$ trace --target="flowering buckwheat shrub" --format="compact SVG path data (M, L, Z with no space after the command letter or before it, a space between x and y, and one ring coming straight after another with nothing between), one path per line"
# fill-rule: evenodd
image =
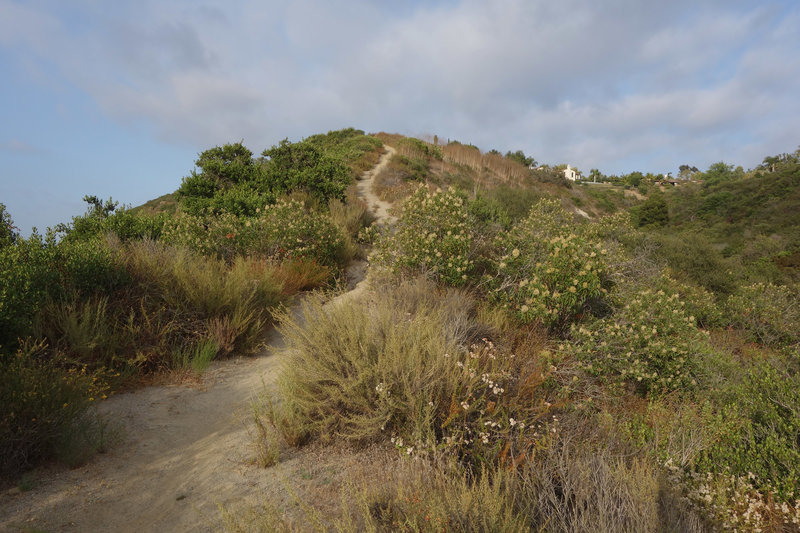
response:
M405 456L444 452L470 464L495 464L499 460L514 465L548 430L544 429L544 418L550 408L543 385L548 376L530 354L519 356L497 347L487 338L467 346L470 298L453 290L426 297L437 289L428 281L422 284L414 282L413 298L408 286L383 291L380 298L368 307L360 303L346 302L335 308L323 308L320 301L309 300L303 304L303 317L283 316L281 329L292 351L279 382L285 401L275 413L279 428L293 441L342 439L354 442L391 441Z
M573 326L570 333L571 341L563 344L562 349L575 356L585 370L591 374L617 376L636 385L641 392L674 390L689 388L696 384L693 373L698 358L707 349L706 335L696 327L695 317L687 314L677 294L668 295L663 291L644 290L637 294L612 316L584 326Z
M762 344L775 347L800 344L800 295L788 287L761 282L740 288L737 292L728 299L727 310L732 325L742 328L755 340Z
M473 268L473 262L470 257L473 243L473 237L469 222L469 217L463 199L452 190L430 192L425 186L421 186L404 202L394 233L384 235L380 240L373 259L380 263L391 266L395 271L403 270L420 271L433 274L439 281L455 286L461 286L466 282Z
M543 199L533 207L528 217L507 233L497 237L497 246L500 251L499 257L490 261L492 274L486 277L491 299L509 309L523 322L540 321L552 329L559 329L569 323L579 314L590 299L599 297L606 292L604 285L608 277L604 248L573 229L572 217L562 208L557 200Z
M303 203L293 200L280 200L273 205L268 205L253 218L238 217L229 213L213 216L200 217L184 214L175 217L165 227L161 237L165 242L183 245L201 253L220 256L229 259L237 255L261 255L267 257L312 259L326 265L335 265L344 245L344 237L329 218L317 212L306 209Z
M800 499L792 501L782 501L774 492L767 490L758 491L752 486L753 475L741 476L729 474L720 474L688 472L668 462L666 466L670 481L676 485L681 484L684 488L685 497L704 513L713 523L725 530L747 532L771 532L800 531Z
M438 447L476 465L480 463L494 464L498 460L512 464L522 461L532 446L541 441L559 424L556 416L546 420L551 405L539 388L549 375L538 368L530 369L512 353L505 353L497 349L492 341L484 339L479 343L473 344L463 355L451 357L460 385L451 398L448 406L439 404L438 423L443 432Z

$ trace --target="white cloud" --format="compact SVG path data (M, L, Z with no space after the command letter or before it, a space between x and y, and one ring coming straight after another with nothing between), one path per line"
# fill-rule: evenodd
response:
M30 7L0 1L0 45L57 63L65 77L85 90L107 114L122 120L147 121L166 141L191 142L201 147L242 138L256 151L287 136L293 138L344 126L405 132L425 131L501 149L522 148L546 162L567 162L614 171L632 170L631 166L668 166L693 161L700 166L722 158L748 166L767 154L789 149L798 142L793 122L800 114L796 96L800 91L800 13L780 3L707 2L700 8L688 1L645 3L632 0L540 2L513 0L425 3L398 13L392 5L361 0L335 3L305 0L288 4L276 2L136 2L107 8L92 2L78 3L73 12L55 3L39 2Z

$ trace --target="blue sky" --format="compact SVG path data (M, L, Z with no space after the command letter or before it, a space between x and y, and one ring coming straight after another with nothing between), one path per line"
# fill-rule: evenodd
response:
M0 199L24 233L67 221L84 210L83 195L91 194L134 205L175 190L201 150L239 139L257 153L285 138L294 139L343 127L454 139L504 151L521 149L547 164L568 163L586 170L595 166L606 173L675 171L684 162L702 168L721 160L751 169L767 155L796 150L800 142L800 3L793 1L558 1L519 0L422 2L316 1L200 1L0 0Z

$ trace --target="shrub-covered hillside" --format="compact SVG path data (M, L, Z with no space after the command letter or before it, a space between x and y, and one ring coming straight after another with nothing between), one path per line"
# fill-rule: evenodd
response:
M164 209L127 209L112 201L86 195L87 213L42 234L24 238L15 233L11 217L0 204L0 457L0 475L15 474L46 457L71 455L64 451L91 447L77 431L90 404L155 372L201 372L212 359L257 351L265 328L272 322L272 313L297 291L334 284L349 261L360 253L354 237L371 218L349 188L356 173L375 164L381 149L380 141L351 128L314 136L297 143L281 142L257 159L240 143L216 147L201 153L192 172Z
M307 302L300 318L284 314L281 327L291 349L281 379L281 405L265 407L264 416L276 429L263 435L269 448L348 442L359 448L380 444L397 448L397 460L380 487L355 485L337 517L315 515L313 501L301 502L322 530L625 531L798 531L800 527L800 334L800 292L791 278L771 279L760 270L718 271L730 259L713 246L714 235L699 233L703 248L687 234L671 235L680 225L671 217L664 228L640 227L641 208L587 221L565 208L559 196L535 200L526 214L502 221L484 215L483 198L472 189L446 188L429 169L404 193L395 228L366 232L375 241L372 254L374 299L333 306ZM256 518L227 515L231 529L294 530L279 514L269 512ZM665 202L671 209L677 199L667 193Z
M800 280L800 155L796 153L766 158L770 162L747 172L722 163L713 164L706 172L696 174L694 180L663 191L651 190L648 199L635 209L635 218L652 240L657 256L669 266L675 276L699 285L724 296L735 293L738 287L761 283L792 285Z
M568 184L555 169L530 170L531 158L523 153L482 152L470 145L343 130L265 149L259 158L238 142L204 151L174 196L134 211L88 195L88 212L42 237L20 238L4 210L0 212L0 470L10 477L52 456L79 461L73 450L94 448L88 405L157 372L200 373L211 359L258 350L265 326L275 321L287 345L277 383L253 409L258 464L268 467L283 460L291 447L383 454L379 483L325 478L342 502L322 501L289 479L286 501L277 498L248 513L230 507L221 514L230 531L680 531L800 531L800 296L797 272L800 161L787 155L749 173L714 164L698 181L663 190L651 183L626 196L624 186ZM375 164L385 142L397 152L375 181L375 193L394 204L396 223L376 225L356 194L352 177ZM369 260L368 289L329 301L347 265L357 256ZM291 310L283 306L294 293L319 288Z

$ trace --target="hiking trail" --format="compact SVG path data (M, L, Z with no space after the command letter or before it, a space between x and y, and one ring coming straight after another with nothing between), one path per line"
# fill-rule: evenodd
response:
M24 492L14 489L0 494L0 531L49 531L82 532L94 531L149 532L214 531L219 518L219 506L252 507L268 501L289 515L298 504L290 493L313 494L314 499L327 499L335 508L340 501L336 483L351 471L365 468L365 458L343 448L310 446L299 449L282 446L278 464L265 469L255 464L250 413L253 397L263 391L278 402L276 380L282 359L283 340L274 327L268 334L265 347L258 355L215 361L199 379L188 383L151 386L116 395L98 405L98 412L120 429L121 440L106 452L92 457L86 465L73 469L51 464L36 471L33 489ZM387 145L375 168L365 172L357 184L358 193L381 223L392 223L388 205L371 191L374 178L396 151ZM351 290L331 301L356 297L365 291L366 263L349 267Z

